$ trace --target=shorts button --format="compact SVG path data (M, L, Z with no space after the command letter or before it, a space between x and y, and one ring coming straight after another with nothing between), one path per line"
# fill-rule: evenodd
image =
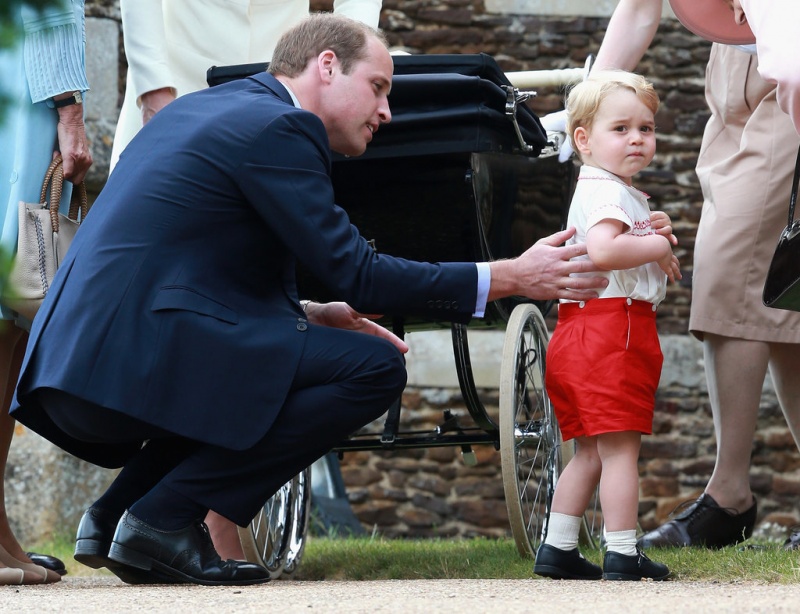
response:
M580 301L579 304L579 308L584 308L585 306L585 301Z

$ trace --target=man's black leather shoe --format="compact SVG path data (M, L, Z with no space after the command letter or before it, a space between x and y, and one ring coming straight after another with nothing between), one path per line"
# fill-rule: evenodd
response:
M90 507L83 515L78 527L74 557L77 561L94 569L105 567L125 582L131 584L151 584L180 583L180 580L156 571L148 571L121 564L107 557L119 518L115 515L101 509Z
M637 554L631 555L624 555L620 553L607 551L604 557L603 572L603 580L638 581L645 579L650 579L658 581L665 580L670 573L666 565L652 561L637 547Z
M109 558L116 562L147 571L156 571L182 581L206 585L247 585L267 582L270 578L267 569L254 563L231 560L223 561L215 550L206 525L199 521L183 529L175 531L163 531L150 526L126 511L118 523L109 552Z
M534 573L541 576L559 579L592 580L600 580L603 574L601 568L585 559L576 547L568 552L547 544L543 544L538 547L534 568Z
M710 495L704 493L696 501L683 504L689 506L685 511L663 525L639 538L638 546L644 550L651 547L696 546L711 548L720 548L742 542L751 536L754 528L757 512L757 505L754 498L750 509L738 514L728 509L720 507Z
M31 552L27 552L26 556L35 564L55 572L62 576L68 574L64 562L53 556Z

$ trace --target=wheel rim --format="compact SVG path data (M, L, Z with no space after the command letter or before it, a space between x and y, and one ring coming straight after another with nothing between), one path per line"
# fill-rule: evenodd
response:
M501 368L501 378L499 394L501 463L506 501L512 533L521 556L533 557L539 544L546 534L553 493L561 468L561 435L544 384L548 333L541 314L533 304L522 304L514 309L507 325Z
M291 576L297 569L301 561L306 541L310 509L311 489L311 467L309 467L292 479L291 506L291 525L288 535L287 550L283 573Z
M286 562L291 515L290 505L291 499L292 481L290 480L279 489L264 505L256 516L246 528L239 527L239 534L242 547L247 560L264 566L268 571L272 579L278 578L283 572Z

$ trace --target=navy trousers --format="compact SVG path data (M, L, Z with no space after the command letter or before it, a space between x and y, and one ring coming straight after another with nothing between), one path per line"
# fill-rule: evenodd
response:
M353 432L381 416L403 391L406 381L404 361L399 351L386 341L366 334L319 326L310 326L303 356L287 399L274 423L254 447L244 450L232 450L181 438L149 424L56 390L39 390L36 394L41 405L55 423L70 436L85 441L113 444L149 440L125 465L111 488L118 494L123 492L127 508L153 488L166 488L224 516L241 526L247 525L271 495L286 482ZM219 412L235 412L237 407L220 407ZM192 407L182 412L191 421Z

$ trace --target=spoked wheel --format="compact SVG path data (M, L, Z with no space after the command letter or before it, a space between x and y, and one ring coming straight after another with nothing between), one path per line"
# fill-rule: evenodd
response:
M273 580L284 574L291 575L297 570L303 554L309 522L311 490L311 471L310 466L282 486L267 502L247 527L239 528L239 536L246 559L264 566Z
M291 500L291 523L289 528L287 550L283 574L290 576L296 571L302 558L306 541L306 535L309 525L311 494L311 468L310 466L292 479Z
M505 496L512 533L519 553L525 557L535 557L536 550L546 534L554 489L562 466L561 451L561 435L544 384L546 353L549 336L542 315L535 305L524 304L516 306L508 321L504 340L499 393L499 417L501 462Z

